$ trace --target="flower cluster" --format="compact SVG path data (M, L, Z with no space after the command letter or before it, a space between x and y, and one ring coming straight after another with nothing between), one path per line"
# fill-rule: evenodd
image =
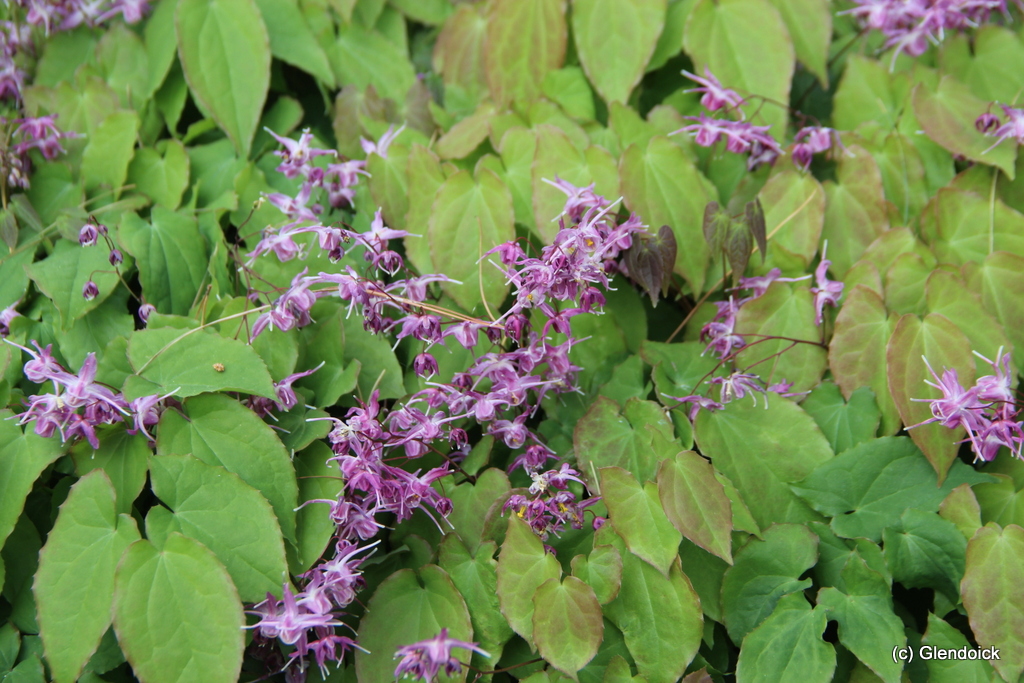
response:
M139 22L148 10L151 0L14 0L14 4L26 9L25 19L29 24L42 27L46 33L70 30L81 25L97 26L120 15L126 23L133 24Z
M700 146L711 147L724 138L728 152L748 155L747 170L753 170L764 164L770 164L783 153L781 146L769 133L770 126L756 126L744 120L744 115L740 107L746 100L733 90L726 88L706 66L704 78L683 70L684 75L702 86L686 92L702 92L701 104L710 112L721 111L738 116L739 120L724 118L711 118L704 114L684 117L695 122L669 134L689 133Z
M295 197L267 196L292 220L285 228L267 230L249 255L251 260L273 252L281 262L306 257L297 235L315 233L319 247L336 261L345 256L347 246L362 247L367 273L346 264L340 272L298 273L254 323L253 336L272 326L286 330L310 324L312 306L322 297L337 297L362 317L365 330L423 342L425 348L413 360L414 371L427 379L439 371L434 349L453 341L467 349L477 349L482 331L493 346L446 383L428 382L425 388L389 410L381 404L376 392L342 418L328 417L332 427L327 437L344 484L337 499L309 501L329 505L338 540L336 557L310 570L300 591L286 590L283 600L269 599L257 607L260 633L296 646L293 657L301 671L309 654L320 664L341 655L333 628L359 586L356 556L383 526L382 517L400 523L420 509L440 527L452 504L440 493L439 480L453 473L448 464L424 472L392 462L413 460L438 451L452 464L469 452L465 421L478 424L513 450L524 449L511 466L524 468L533 481L529 496L514 497L505 508L526 517L542 539L567 527L582 528L583 510L597 499L579 500L566 484L583 480L568 464L546 471L546 464L556 456L526 424L546 395L574 391L577 371L568 354L577 340L571 336L571 317L587 312L599 312L605 300L601 290L620 266L617 260L644 227L636 215L617 221L610 202L593 191L593 185L580 188L558 179L551 183L568 195L558 236L536 256L529 256L516 241L501 245L483 256L495 258L515 290L510 308L496 321L484 321L443 310L431 302L431 284L452 281L444 275L397 276L405 264L389 242L410 234L386 227L379 210L365 233L320 223L319 192L340 197L365 174L362 161L345 161L345 173L312 164L314 158L336 155L333 151L315 149L308 131L297 141L282 139L280 172L304 180ZM401 652L400 674L427 675L450 660L434 658L416 644ZM252 406L260 415L294 406L293 375L278 383L277 400L253 399ZM365 152L383 155L398 132L389 131L379 142L362 141ZM540 329L532 329L530 313Z
M765 275L740 279L738 286L728 291L750 290L750 296L738 299L732 295L725 301L713 302L717 309L712 319L702 327L700 340L707 344L704 353L711 351L720 359L720 365L732 359L751 343L740 333L736 332L737 316L742 306L763 296L774 282L793 282L805 280L811 277L783 278L779 268L774 268ZM705 378L708 384L720 386L719 401L697 393L682 397L664 396L668 399L690 405L689 418L693 421L700 409L718 410L731 401L741 399L749 395L753 397L756 405L756 394L776 393L784 397L800 397L808 392L791 392L792 383L785 380L767 385L757 374L736 370L722 377ZM810 290L814 298L817 326L823 323L823 310L825 305L836 306L844 288L843 282L829 280L827 274L831 261L827 259L827 242L823 247L821 260L815 271L815 285Z
M458 648L478 653L485 657L490 657L490 654L480 648L476 643L463 641L448 637L448 628L442 628L439 634L432 638L401 647L396 651L395 658L402 658L395 670L395 679L407 676L413 680L434 681L443 667L446 675L450 676L462 672L462 664L451 652L452 648Z
M1012 139L1018 144L1024 144L1024 109L1010 107L1006 105L1000 105L1006 117L1006 122L1002 121L997 115L987 112L979 116L975 123L977 129L986 135L996 137L996 141L989 149L993 148L1000 144L1003 140Z
M515 494L509 497L503 507L503 513L513 512L529 524L531 528L542 540L546 540L551 534L557 535L568 526L574 529L582 529L584 525L584 510L599 500L593 496L580 502L568 488L568 482L573 481L585 485L578 472L564 462L559 469L541 472L524 462L523 465L531 475L532 483L528 491L530 495Z
M943 394L940 399L911 399L915 401L929 403L933 417L907 429L937 422L950 429L965 428L976 459L988 462L994 460L1002 446L1008 448L1013 456L1021 459L1024 442L1024 423L1017 419L1020 415L1012 389L1013 375L1010 368L1010 353L1003 354L1000 347L995 362L975 352L975 354L993 368L994 373L980 377L970 389L961 386L956 369L944 369L941 377L935 373L927 359L922 358L936 382L925 381Z
M844 149L838 132L832 128L813 126L801 128L794 137L795 143L792 152L793 162L805 171L809 169L813 156L819 153L826 152L834 147Z
M884 49L894 48L893 63L900 53L904 52L913 57L919 56L927 50L929 43L938 44L944 37L945 31L956 31L976 27L986 21L994 10L1007 14L1006 0L853 0L857 6L839 14L850 14L858 18L865 28L880 31L886 38Z
M95 429L101 425L118 423L130 418L135 422L129 433L141 433L151 440L156 441L147 429L157 423L164 406L163 402L168 396L146 396L127 402L121 394L95 381L97 363L95 353L88 353L78 374L69 373L53 356L51 345L43 348L33 341L36 351L7 341L32 357L24 366L24 376L36 384L53 383L55 392L33 395L26 400L28 408L20 417L19 424L35 423L34 433L48 438L58 432L64 442L79 437L83 438L96 450L100 444Z

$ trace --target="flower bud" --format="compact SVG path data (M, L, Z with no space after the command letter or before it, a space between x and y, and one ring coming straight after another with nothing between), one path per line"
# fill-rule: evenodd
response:
M113 266L117 266L123 262L123 256L119 249L113 249L109 255L109 261Z
M426 378L438 373L438 365L436 359L429 353L424 352L416 356L413 364L414 370L418 376Z
M95 225L88 223L82 227L79 234L79 241L81 246L92 246L96 244L98 239L98 232Z
M97 284L94 281L90 280L84 284L82 291L82 295L85 300L90 301L98 297L99 291Z
M975 126L978 131L986 134L999 127L1000 123L1000 119L996 115L989 113L985 113L978 117L975 122Z
M148 322L149 316L157 311L154 305L147 303L143 303L140 307L138 311L139 319L144 323Z

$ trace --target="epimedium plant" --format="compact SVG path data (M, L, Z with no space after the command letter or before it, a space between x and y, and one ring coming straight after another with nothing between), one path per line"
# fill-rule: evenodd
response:
M1016 388L1024 335L1024 209L1019 179L1024 61L1020 7L996 1L562 0L16 0L3 7L0 94L4 103L0 344L0 541L0 667L7 681L310 681L473 680L595 683L748 680L1019 680L1024 669L1022 443ZM894 652L918 646L999 648L992 661L898 661Z

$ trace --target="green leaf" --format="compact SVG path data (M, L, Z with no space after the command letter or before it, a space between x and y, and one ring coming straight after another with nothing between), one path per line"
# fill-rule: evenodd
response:
M239 341L208 332L165 327L138 331L132 334L128 344L128 357L137 375L157 385L153 391L161 394L176 391L175 396L182 398L215 391L237 391L271 398L275 397L273 383L264 363L252 347ZM127 392L131 399L138 397L132 392Z
M1015 76L1024 66L1024 45L1014 32L1005 27L987 23L974 31L969 40L966 35L951 36L938 54L941 71L954 77L961 83L969 85L976 96L988 102L1013 102L1017 94L1013 81Z
M773 235L772 250L780 247L798 256L805 266L809 265L817 252L823 230L826 207L826 194L820 183L811 175L789 170L783 170L772 175L758 194L761 204L767 208L764 218L767 232ZM772 256L774 251L768 250L768 257ZM817 0L808 0L816 4Z
M596 118L594 102L594 94L581 68L577 66L568 66L561 69L548 72L542 85L543 92L546 97L557 104L571 117L581 122L591 121Z
M174 410L165 411L158 426L157 453L161 455L180 455L191 454L209 465L222 466L262 493L272 505L285 538L295 541L295 514L298 492L294 470L288 454L272 429L249 410L233 399L223 394L206 394L184 401L184 414Z
M792 38L796 57L808 70L815 75L824 88L828 88L829 79L827 62L832 35L832 12L828 0L772 0L772 4L777 8Z
M148 683L179 683L200 678L211 683L233 683L239 676L243 656L245 620L238 594L227 572L212 553L196 541L173 532L160 551L145 539L130 546L118 568L114 593L113 621L118 640L136 675Z
M906 641L903 622L894 612L890 585L883 576L871 569L859 555L852 554L842 572L844 590L828 587L818 592L817 604L828 611L828 619L838 621L840 642L852 652L886 683L897 683L901 678L903 664L892 657L890 647L905 647Z
M977 483L986 481L985 476L961 462L955 462L940 488L935 473L917 447L907 437L886 437L872 440L850 449L819 467L809 476L791 488L821 513L833 517L831 527L836 534L845 538L863 537L879 542L884 528L897 524L904 510L911 508L926 512L934 512L949 492L961 483Z
M714 412L700 411L695 424L695 436L702 453L713 461L717 470L725 474L736 486L758 525L764 528L776 522L803 522L818 519L817 514L789 490L789 484L798 481L832 458L833 454L825 437L812 418L796 404L783 398L772 397L765 408L744 400L731 403L723 410Z
M490 170L482 170L475 179L466 171L460 171L449 177L439 189L435 197L428 230L432 263L434 268L463 284L442 283L442 287L461 307L472 312L479 309L484 301L494 310L500 305L508 290L504 274L486 261L483 254L494 247L514 238L514 217L511 194L499 178Z
M626 206L640 215L644 222L651 226L670 225L679 246L674 270L683 276L695 292L703 291L709 251L701 233L701 223L707 203L718 199L716 189L700 172L679 146L666 137L658 136L651 139L645 148L635 145L629 147L620 159L619 170Z
M1013 478L1003 474L994 474L996 481L992 483L979 484L975 490L981 513L981 521L985 523L992 521L1004 526L1014 524L1021 526L1024 521L1024 493L1018 487Z
M981 511L978 500L970 485L965 483L954 488L940 505L939 513L942 518L953 523L968 541L982 525L981 518Z
M768 0L701 0L692 8L684 33L684 49L693 59L696 73L702 76L706 67L727 87L734 89L749 100L744 109L754 124L772 126L771 135L784 139L788 114L783 107L763 107L760 97L776 102L788 103L792 76L795 68L795 58L793 42L780 13Z
M114 190L114 198L118 197L127 177L129 164L133 155L139 121L137 114L132 111L118 111L107 117L90 137L83 153L81 172L87 190L95 190L101 187L106 187Z
M811 580L798 578L818 561L818 537L805 526L793 524L775 524L763 532L763 540L753 538L735 554L734 563L725 573L722 585L722 614L731 638L736 642L740 641L772 613L781 597L804 589L813 584Z
M40 562L34 585L39 617L40 633L55 681L73 683L99 644L111 621L110 613L113 600L115 570L126 548L140 538L135 521L127 515L117 516L114 489L104 472L93 472L81 479L72 487L40 554Z
M954 524L943 519L934 513L907 508L901 517L900 524L884 529L883 534L886 560L894 579L909 588L933 588L942 592L954 603L959 600L959 586L964 570L964 558L968 542Z
M836 666L836 656L834 648L822 639L827 619L825 609L812 609L800 592L781 599L774 611L759 628L749 634L742 643L736 673L737 683L762 680L790 680L808 683L826 683L831 680Z
M363 322L359 316L346 316L344 320L344 358L346 365L357 360L368 370L360 370L357 380L357 387L361 397L368 398L372 393L375 386L380 393L379 399L401 398L406 394L402 378L402 371L390 342L381 335L376 335L364 329Z
M99 306L114 290L120 283L116 272L112 269L108 260L109 252L100 246L84 247L66 240L60 240L47 258L28 265L25 269L37 286L56 307L60 313L62 328L70 328L73 322ZM81 295L84 284L90 280L96 283L100 293L89 302Z
M844 401L838 386L831 382L823 382L811 392L801 404L805 411L813 417L825 435L835 453L839 454L850 448L875 437L881 416L874 399L874 394L870 387L865 386L857 389L851 394L849 402Z
M732 523L732 506L723 486L715 477L714 468L709 462L692 451L683 451L662 462L658 472L657 481L661 503L668 518L678 531L695 544L732 564L731 540Z
M871 387L882 414L881 433L892 435L899 429L900 419L898 411L890 393L885 361L885 352L898 318L887 313L884 302L879 294L862 285L857 285L848 293L837 317L833 336L829 349L830 368L846 399L850 400L854 392L861 387Z
M446 18L453 12L452 0L390 0L390 4L399 10L409 18L428 25L440 25L444 23Z
M939 260L961 265L969 261L981 262L994 251L1005 251L1024 257L1024 216L1009 207L997 197L981 197L974 193L945 188L940 190L934 201L937 233L930 241Z
M76 442L71 454L75 462L76 470L80 476L84 476L97 469L103 470L112 483L116 493L117 513L130 514L135 500L145 485L149 466L149 458L151 451L148 438L141 433L131 434L124 430L103 433L99 449L94 450L85 442Z
M1024 577L1024 529L1016 525L1010 525L1002 529L994 523L989 523L977 532L967 545L965 575L960 587L971 628L979 646L999 648L999 659L991 663L1005 680L1016 680L1024 669L1024 594L1020 590Z
M300 508L296 513L296 530L297 542L294 549L287 548L290 568L293 574L299 574L309 570L324 553L337 529L330 517L330 505L322 503L313 503ZM343 482L339 472L328 461L334 455L325 442L315 440L293 458L298 486L298 497L301 504L315 499L324 500L336 499L343 489Z
M751 368L770 383L785 380L792 382L794 391L805 391L817 386L827 365L826 350L817 345L821 333L815 322L815 306L812 295L806 286L794 286L787 283L772 282L763 296L743 305L736 319L736 332L756 340L766 337L784 337L785 339L771 340L751 346L737 357L737 366L742 369ZM794 344L792 340L802 340L810 343Z
M511 627L532 646L533 640L534 595L538 587L549 579L558 579L561 575L559 564L553 555L546 552L542 543L526 523L514 515L510 515L506 534L499 556L497 568L497 593L501 610Z
M337 40L327 55L339 84L354 86L361 91L372 85L382 97L401 102L415 82L416 76L406 52L377 31L353 23L340 27Z
M316 317L317 322L315 326L302 332L305 342L302 346L303 359L299 366L305 371L326 363L311 375L301 379L298 385L313 391L315 399L312 404L320 408L324 408L335 405L341 397L350 394L357 385L357 380L362 371L362 364L355 360L346 361L347 349L345 332L346 328L345 321L347 310L341 306L333 306L327 316L321 314ZM367 372L373 372L377 365L367 362Z
M154 494L169 508L174 518L174 530L201 543L213 552L229 572L241 598L247 602L260 602L268 592L276 594L287 580L285 553L280 528L269 504L258 492L232 473L205 463L189 455L176 456L164 455L150 460L151 481Z
M332 89L336 86L335 78L325 52L320 46L315 35L307 23L298 4L291 0L255 0L269 35L269 44L272 55L313 75L322 83Z
M667 397L682 397L693 394L701 381L712 376L716 369L717 363L713 357L703 355L705 345L698 342L663 343L644 340L639 352L644 362L653 367L652 378L654 382L658 400L666 406L675 407L679 402Z
M22 512L26 499L34 483L45 468L63 453L58 439L39 437L30 429L25 433L17 424L10 410L0 410L0 544L11 534Z
M669 521L659 499L658 485L647 481L642 487L628 471L618 467L606 467L599 469L602 499L607 506L616 531L622 537L630 551L651 564L666 576L677 555L681 534Z
M118 92L122 106L128 109L141 110L150 96L148 54L141 39L124 24L117 23L111 25L105 33L96 48L97 65L106 83Z
M970 291L962 279L955 274L944 270L935 269L929 276L926 287L927 304L930 312L943 315L957 326L969 340L972 349L986 357L996 359L1000 348L1011 349L1012 345L1001 324L985 310L978 295Z
M189 175L189 160L183 145L176 140L171 139L160 143L158 147L163 146L162 152L157 149L143 148L137 150L128 171L128 181L135 185L137 189L155 202L171 210L177 209L183 194L188 185Z
M994 166L1000 169L1012 180L1015 173L1016 145L999 144L993 147L994 140L978 131L974 124L977 117L986 110L986 102L976 97L969 87L948 76L943 76L934 92L925 84L919 84L913 92L912 99L914 112L928 137L954 154L960 155L973 161Z
M486 80L494 102L504 106L515 102L526 104L538 97L546 73L562 66L566 49L567 29L564 13L564 3L560 0L495 0L488 9L486 33L483 42L483 63Z
M578 555L571 560L572 574L587 583L593 590L600 604L606 604L615 599L621 587L623 561L620 554L616 547L611 545L597 545L588 556Z
M882 174L878 164L867 150L855 145L849 145L847 154L842 156L837 165L837 182L827 181L823 184L826 196L825 214L822 235L828 242L828 257L832 261L831 270L834 276L843 277L853 264L857 262L872 243L890 228ZM848 76L856 57L851 57L851 65L847 70Z
M500 610L497 589L497 563L493 558L497 545L491 540L480 545L474 558L456 535L448 534L443 539L439 549L439 565L446 571L466 602L472 623L474 639L488 652L496 656L514 633Z
M632 90L638 84L653 53L665 21L667 5L666 0L573 0L572 7L573 34L580 61L591 82L605 101L626 103ZM608 17L615 17L615 31L608 31Z
M510 491L510 485L507 476L503 470L491 467L485 470L478 476L475 483L466 482L447 491L447 495L451 499L453 508L448 518L456 533L471 553L476 553L484 540L483 536L488 512L496 502L504 502Z
M981 297L985 309L1001 323L1013 345L1015 365L1024 368L1024 306L1024 258L1004 252L994 252L985 258L980 269L968 281L969 286Z
M611 399L599 395L576 425L573 438L574 448L581 470L585 476L592 477L599 467L621 467L632 473L638 481L645 482L654 480L660 460L678 451L664 452L655 449L655 437L660 437L670 444L673 440L673 427L662 408L653 402L630 399L622 409Z
M911 314L900 317L887 346L886 361L889 388L904 425L917 425L932 417L929 404L911 399L933 399L941 396L941 392L925 383L936 381L925 364L925 359L940 376L946 368L956 369L961 383L970 386L975 379L975 366L968 339L954 324L941 315L929 314L923 320ZM964 432L963 428L951 430L936 422L909 430L911 437L932 464L941 480L955 460Z
M177 2L159 3L153 10L148 19L143 30L147 60L148 79L145 93L148 97L153 95L164 82L176 59L177 54L175 17Z
M178 0L176 19L179 57L192 95L201 109L216 121L232 142L239 155L247 156L266 100L270 79L271 52L267 29L254 0Z
M473 632L467 607L446 572L435 565L425 565L418 573L408 569L397 571L380 584L367 606L367 612L360 624L360 645L370 652L359 650L356 655L356 672L359 681L388 681L393 679L395 666L394 653L399 647L437 636L442 628L447 628L449 637L459 640L473 641ZM464 667L461 673L451 677L441 677L442 681L465 681L466 671ZM452 654L465 662L469 652L457 651Z
M678 564L674 564L667 578L650 565L628 551L607 523L594 542L600 544L610 542L621 554L623 563L622 582L618 597L604 607L604 613L621 631L639 672L650 683L673 683L678 680L697 651L703 631L703 621L699 599Z
M995 673L991 664L983 660L943 660L932 658L926 662L929 680L935 683L989 683L995 679ZM972 646L962 632L932 613L929 613L927 630L922 639L922 644L938 648L956 650L963 648L971 649Z
M386 225L394 229L404 229L406 225L406 215L409 209L408 184L406 173L409 154L407 147L400 144L394 144L389 147L386 159L378 154L372 154L368 157L366 169L370 174L368 184L375 203L381 208ZM419 234L423 229L417 226L416 230Z
M555 668L572 677L595 657L603 638L603 621L601 607L592 589L584 582L573 576L568 576L560 582L557 578L549 579L536 590L533 599L534 604L533 629L534 637L540 655Z
M193 305L206 275L207 253L205 243L195 220L187 215L173 212L161 206L153 208L150 223L131 212L124 214L119 229L121 240L126 250L138 260L139 274L145 299L163 313L186 315Z

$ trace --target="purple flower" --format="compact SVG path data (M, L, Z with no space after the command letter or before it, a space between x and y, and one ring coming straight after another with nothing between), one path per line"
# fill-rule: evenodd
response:
M367 156L374 153L381 157L386 159L388 150L393 141L404 131L406 125L403 125L395 131L393 126L389 126L387 130L376 143L370 140L363 138L360 139L360 143L363 150Z
M1001 122L998 116L988 112L987 112L977 117L975 124L976 129L980 132L987 134L991 133L1000 126Z
M670 400L679 401L680 404L687 403L692 404L688 416L691 422L695 420L696 416L700 409L705 409L711 411L720 410L724 408L723 404L719 403L708 397L697 395L692 395L681 397L675 397L663 394L664 397Z
M450 652L454 648L467 650L489 658L490 654L483 650L475 643L448 638L448 628L442 628L439 634L435 637L398 648L394 657L401 660L395 670L395 679L407 676L414 680L420 680L428 682L435 680L442 666L446 674L450 676L462 671L462 663Z
M264 128L268 133L284 146L284 150L274 151L275 155L282 159L282 163L275 169L290 179L307 175L311 169L311 162L313 158L323 155L336 155L335 151L311 148L313 137L308 128L303 130L298 141L278 135L268 128Z
M81 246L92 246L96 244L98 239L99 234L94 224L90 223L86 223L81 229L79 235L79 241Z
M428 378L439 372L437 361L432 354L424 352L417 355L414 360L413 367L416 374L421 377Z
M986 150L986 152L1000 144L1003 140L1010 139L1015 140L1017 144L1024 144L1024 109L1018 108L1013 108L1006 105L1000 105L1007 117L1006 123L1002 124L993 132L986 132L986 134L997 138L996 142ZM985 125L991 125L990 120L986 118ZM988 116L992 115L983 115L983 117Z
M145 324L148 320L151 315L157 311L154 305L148 303L144 303L139 307L138 312L139 317L141 321Z
M837 281L830 281L827 277L827 271L832 262L826 258L827 240L822 251L822 258L815 271L816 287L812 287L810 291L814 296L814 302L816 314L815 320L817 325L821 325L823 320L823 309L825 305L838 306L838 300L844 289L844 283Z
M108 259L112 266L117 266L123 262L123 256L120 250L114 248L109 254Z
M282 411L289 410L297 405L298 401L297 397L291 385L299 379L313 374L325 365L327 361L323 361L318 365L311 369L289 375L274 384L277 408Z
M704 93L700 102L708 111L716 111L722 108L733 109L738 109L746 100L733 90L724 87L721 83L711 72L706 65L704 71L706 77L702 78L683 69L682 74L703 86L701 87L683 91Z
M688 116L684 118L697 122L670 133L670 135L686 132L692 134L697 145L709 147L725 137L727 150L734 153L749 153L748 169L753 170L760 165L771 162L783 153L782 147L767 133L771 126L755 126L748 122L709 118L703 113L696 117Z
M710 380L711 384L721 385L721 391L720 400L723 405L735 400L741 399L750 393L756 406L756 393L764 394L766 390L760 383L760 379L757 375L735 371L726 377L717 377Z
M82 295L85 300L90 301L96 298L99 294L99 289L97 285L94 281L90 280L83 284Z
M17 312L16 307L20 302L16 302L10 306L0 311L0 337L5 337L9 335L10 331L10 325L14 318L19 317L21 314Z

